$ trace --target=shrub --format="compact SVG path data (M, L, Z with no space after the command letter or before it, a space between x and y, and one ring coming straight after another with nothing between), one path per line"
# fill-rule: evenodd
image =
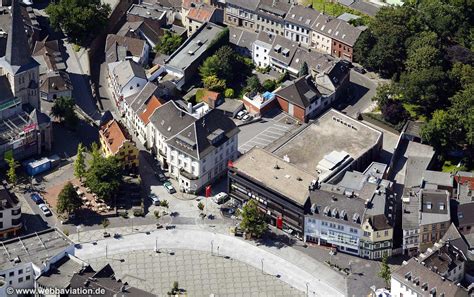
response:
M234 96L234 90L231 88L227 88L224 93L225 98L233 98Z
M160 206L167 208L169 207L169 202L166 200L161 200L160 202Z
M135 217L143 216L144 214L143 210L140 208L136 208L138 209L134 209L133 214Z
M155 212L154 210L154 215L156 219L160 219L161 215L160 216L160 211L156 210Z
M276 86L276 81L274 80L268 79L263 82L263 89L266 91L271 91L275 90Z
M401 102L397 100L391 100L385 104L381 109L384 120L394 125L404 121L408 119L408 114L406 110L403 106Z
M203 211L204 207L204 204L201 202L199 202L197 206L200 211Z

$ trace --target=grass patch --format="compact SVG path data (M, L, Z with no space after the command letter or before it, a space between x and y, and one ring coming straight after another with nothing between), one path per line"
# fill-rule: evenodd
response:
M353 9L335 2L331 2L327 0L306 0L305 3L306 5L311 4L313 8L328 15L334 16L336 17L344 13L350 13L361 17L363 24L367 25L371 19L371 17Z
M407 103L403 103L403 106L407 111L412 119L419 121L426 122L427 120L426 116L422 115L420 112L420 106L418 105Z
M469 168L462 163L462 158L448 157L444 162L441 169L442 169L442 172L445 172L454 173L458 171L468 171L473 168ZM458 166L461 162L461 164L458 168Z

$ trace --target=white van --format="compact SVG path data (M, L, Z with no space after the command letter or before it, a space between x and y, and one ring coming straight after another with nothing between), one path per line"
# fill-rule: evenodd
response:
M228 194L224 192L222 192L216 195L212 198L213 201L218 204L222 204L226 202L229 198Z

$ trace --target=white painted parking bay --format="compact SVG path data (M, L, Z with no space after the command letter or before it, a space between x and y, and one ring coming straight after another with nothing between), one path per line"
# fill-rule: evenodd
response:
M264 148L276 140L282 137L292 126L286 126L279 124L274 124L274 125L266 129L252 138L248 141L243 144L239 147L239 151L243 154L245 153L254 147Z

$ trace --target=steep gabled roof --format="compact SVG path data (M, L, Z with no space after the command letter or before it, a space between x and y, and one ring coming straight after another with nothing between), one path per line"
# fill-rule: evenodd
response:
M156 109L149 119L149 124L153 125L160 134L167 139L172 137L193 123L196 119L188 113L178 107L174 101L169 101L160 107Z
M164 100L159 98L154 95L153 95L149 101L148 101L144 110L139 116L142 121L143 121L145 126L149 123L151 115L153 114L155 110L164 104L165 102Z
M5 59L10 65L15 66L22 66L27 64L31 62L31 57L29 51L30 48L28 42L24 27L19 0L12 0L11 14L12 14L10 31L8 33L8 39L6 48Z
M225 116L223 111L214 109L216 110L212 110L176 135L172 138L168 140L168 144L185 153L197 159L202 158L211 152L240 131L232 120Z
M321 95L312 81L310 75L305 77L301 77L291 82L291 84L283 88L276 92L276 95L300 107L305 108L309 106L314 100L318 99Z

